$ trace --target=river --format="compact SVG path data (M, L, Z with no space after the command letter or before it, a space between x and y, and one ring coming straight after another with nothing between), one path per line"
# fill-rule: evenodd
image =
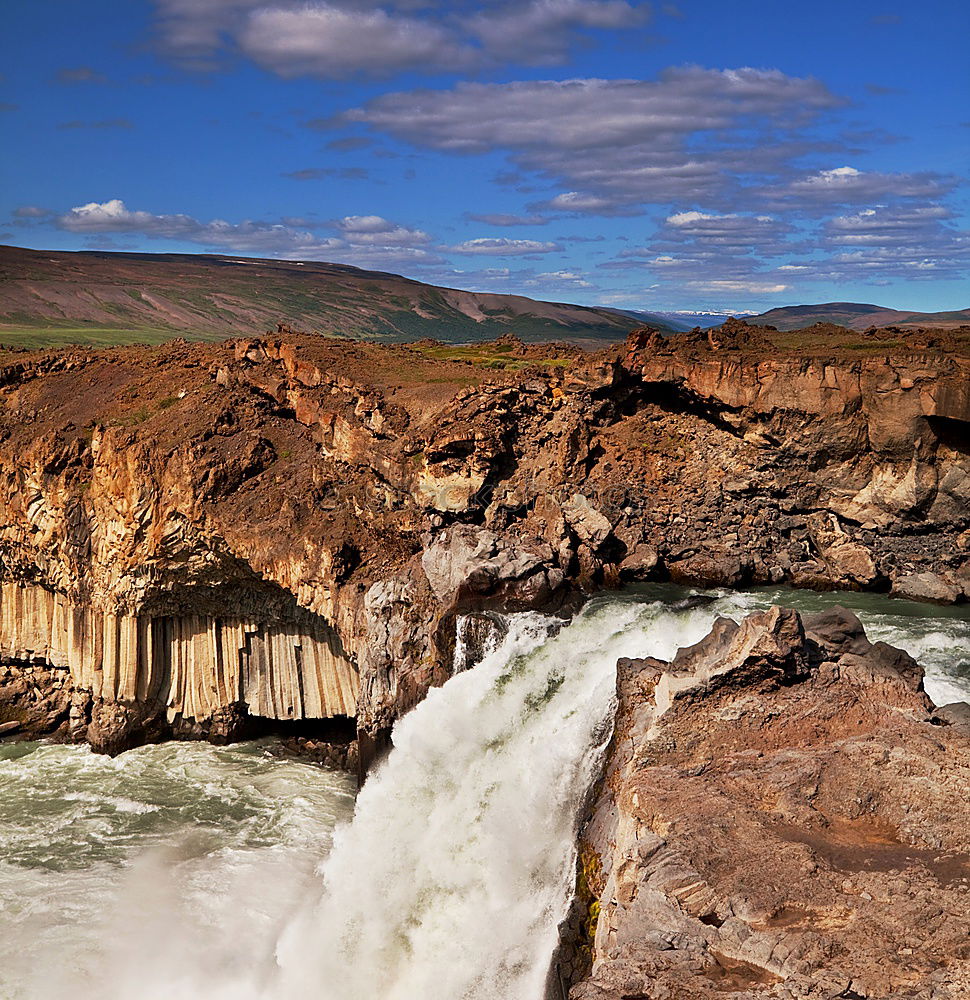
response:
M281 757L269 740L223 748L185 743L138 748L113 759L94 755L85 746L0 742L0 1000L395 1000L541 1000L548 962L571 890L576 815L609 736L616 659L620 656L672 657L678 647L701 639L718 613L735 617L779 603L812 612L840 602L858 613L870 636L904 648L924 664L928 692L938 704L970 698L970 617L966 609L934 607L863 594L818 594L778 589L720 594L716 603L682 612L669 606L688 592L667 586L648 586L596 597L568 626L534 613L513 617L508 637L475 668L457 675L397 724L394 751L358 795L349 776Z

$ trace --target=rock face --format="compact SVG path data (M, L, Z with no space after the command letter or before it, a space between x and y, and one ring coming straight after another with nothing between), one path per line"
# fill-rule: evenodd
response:
M133 726L129 711L105 710L105 706L127 706L141 718L137 725L142 730L150 719L160 725L163 719L181 735L209 735L221 741L236 735L226 713L235 706L245 703L249 714L275 721L355 715L359 678L327 622L296 607L291 620L266 623L198 615L178 617L125 615L91 611L39 586L4 583L0 585L0 658L68 670L68 695L76 689L70 731L75 738L87 737L97 749L126 744L125 730ZM199 734L192 731L200 723L205 727Z
M377 346L294 334L217 344L39 354L7 352L0 369L0 662L58 672L34 717L64 726L60 690L72 693L67 731L105 750L171 734L229 740L250 719L352 718L375 747L393 721L455 670L455 621L464 614L532 608L569 609L584 591L655 578L733 585L787 581L799 586L895 589L922 599L963 600L970 592L970 464L968 452L970 361L962 349L921 346L887 358L867 350L835 356L777 348L770 330L734 323L712 333L669 338L636 333L621 350L581 356L575 349L495 344L496 367L440 358L438 346Z
M617 725L601 791L581 836L586 905L592 914L592 973L569 990L570 1000L698 1000L723 996L796 1000L822 998L953 1000L970 995L970 746L959 710L936 715L922 690L922 671L909 656L882 643L870 644L857 618L841 609L802 619L795 611L776 608L738 623L722 618L703 642L679 652L674 661L623 660L619 662ZM574 933L563 959L574 980L584 976L584 941Z

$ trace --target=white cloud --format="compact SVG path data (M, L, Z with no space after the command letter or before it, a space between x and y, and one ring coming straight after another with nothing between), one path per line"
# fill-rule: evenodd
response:
M336 226L348 241L358 245L399 246L415 246L431 243L431 237L424 231L401 226L380 216L349 216L337 221Z
M42 219L47 218L54 214L51 210L32 205L26 205L16 208L12 213L14 218L22 220L33 219Z
M691 210L671 214L657 233L658 247L665 248L665 243L674 246L688 246L693 253L752 254L762 257L791 253L792 245L787 239L793 228L787 223L768 215L746 215L737 213L717 214ZM620 255L629 256L629 252Z
M939 236L946 232L942 222L950 217L950 213L943 205L925 205L916 207L898 208L881 207L863 210L853 215L839 216L829 221L826 226L830 242L838 244L864 244L878 246L908 244L930 241L936 242Z
M557 271L537 273L535 277L524 282L527 285L532 285L561 288L593 288L593 284L586 280L583 275L573 271L561 270Z
M388 93L345 115L346 120L370 124L416 144L457 152L487 152L496 147L532 150L607 150L614 158L617 150L671 135L686 135L705 130L728 128L741 116L810 113L842 104L817 79L789 77L779 71L754 69L720 70L690 67L667 69L656 81L587 79L556 81L528 81L500 84L462 82L449 90Z
M138 233L152 239L189 242L215 250L296 258L336 260L368 267L414 266L440 263L441 257L425 248L431 238L422 231L402 226L378 216L350 216L332 225L340 235L325 238L307 229L285 224L249 220L233 223L217 219L205 223L185 214L166 215L128 209L121 199L111 199L102 203L92 202L78 206L56 219L58 227L71 232L92 234L115 233Z
M951 222L951 213L942 205L923 204L906 206L878 206L828 220L823 229L823 247L832 253L831 258L817 265L818 273L827 279L837 281L858 275L877 276L881 278L900 277L919 279L931 277L965 279L970 267L970 231L956 229Z
M539 215L521 215L501 213L481 213L465 213L465 218L471 221L478 222L497 227L522 226L536 226L549 224L550 218Z
M714 279L687 282L688 286L699 291L714 292L737 292L755 295L769 295L780 294L789 290L790 286L785 284L763 282L754 280L721 280Z
M552 211L574 213L615 214L619 212L624 212L626 207L618 204L616 198L573 191L562 193L545 202L539 203L534 207Z
M937 199L951 191L957 184L957 178L931 172L909 173L885 173L861 170L845 165L798 178L785 185L771 187L764 194L770 202L789 208L811 209L814 205L822 213L836 206L869 203L884 199Z
M543 254L564 249L557 243L521 239L499 238L479 238L467 240L457 245L443 248L453 253L478 255L515 256Z
M531 0L525 3L487 3L487 11L471 11L463 4L432 4L418 0L221 0L156 0L157 26L162 48L170 55L204 67L218 55L235 50L283 77L311 75L329 78L343 78L361 73L380 77L403 69L424 72L471 70L510 61L530 65L564 62L572 46L586 39L584 31L629 29L647 20L649 5L616 0Z
M343 217L338 223L338 227L346 232L368 233L372 234L386 232L394 228L394 224L379 215L370 215L364 216L356 215Z
M111 199L102 203L90 202L73 208L57 220L61 228L75 232L124 232L143 231L166 236L176 236L197 231L201 224L191 217L184 215L156 215L142 211L130 211L121 199ZM208 225L218 227L226 224L216 220Z
M453 40L443 27L424 19L390 14L384 10L350 10L327 4L316 4L295 8L266 6L250 13L237 38L241 49L258 63L284 77L315 75L341 78L364 72L376 75L386 75L400 70L433 64L436 68L460 68L469 62L469 52Z
M691 225L698 222L734 218L737 216L729 215L722 216L711 214L707 214L695 211L688 211L686 212L676 213L667 217L666 222L671 225L678 226L678 227Z
M645 202L698 201L737 186L734 174L764 173L766 166L776 167L777 153L768 142L734 153L739 166L727 171L720 151L702 154L695 141L706 133L721 134L757 123L762 128L795 129L842 102L816 79L791 77L776 70L713 70L694 66L668 69L655 80L617 80L589 79L530 81L496 84L465 81L448 90L424 90L385 94L339 117L348 124L364 124L415 145L453 153L509 152L517 166L562 185L567 190L531 209L604 214L626 212Z
M468 22L467 27L493 59L506 59L528 64L556 63L562 60L576 31L583 28L615 30L639 26L649 18L649 7L645 4L634 5L621 0L533 0L529 3L511 3L498 10L489 10L473 16Z

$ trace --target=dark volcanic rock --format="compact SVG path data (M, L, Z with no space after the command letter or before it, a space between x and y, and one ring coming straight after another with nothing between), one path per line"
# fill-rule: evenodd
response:
M68 669L52 669L47 664L19 661L0 665L0 727L3 735L16 733L20 737L30 738L66 730L71 706L72 682Z

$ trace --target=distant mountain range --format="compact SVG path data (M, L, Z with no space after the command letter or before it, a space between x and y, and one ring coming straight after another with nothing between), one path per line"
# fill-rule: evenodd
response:
M749 322L771 325L782 331L800 329L816 323L829 323L861 331L871 326L928 327L955 327L970 323L970 308L961 310L926 313L900 311L877 305L846 302L833 302L814 305L803 305L777 308L748 318Z
M616 341L644 321L611 309L538 301L516 295L479 293L434 286L392 274L327 263L282 261L210 255L40 251L0 246L0 343L42 346L71 342L106 343L157 342L179 336L208 339L257 334L281 322L302 330L376 341L411 341L427 337L449 342L479 341L511 332L525 341L562 340L590 343ZM672 333L675 328L657 317L655 324Z
M431 338L452 343L477 342L512 332L526 342L562 340L591 346L620 340L634 327L646 324L667 333L720 325L728 316L714 311L638 311L541 301L515 295L471 292L427 284L393 274L328 263L285 261L215 255L42 251L0 246L0 345L51 346L63 343L111 343L159 342L178 337L213 339L258 334L281 322L301 330L357 339L394 342ZM781 307L758 315L743 312L733 314L786 331L824 322L861 330L869 326L957 326L970 322L970 309L936 313L911 313L858 302Z
M755 315L753 311L722 312L707 310L661 311L649 312L629 310L625 312L640 322L652 326L666 327L675 332L683 332L698 327L705 329L720 326L731 316L747 319Z

